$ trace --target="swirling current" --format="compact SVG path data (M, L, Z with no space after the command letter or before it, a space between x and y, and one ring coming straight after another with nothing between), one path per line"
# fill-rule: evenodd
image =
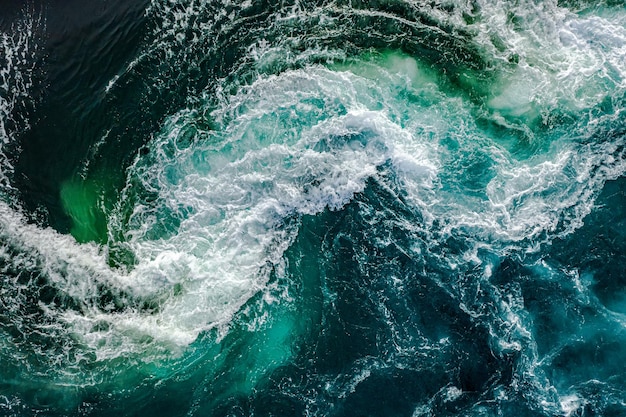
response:
M622 0L96 0L41 0L26 2L0 2L0 416L626 416L626 6Z

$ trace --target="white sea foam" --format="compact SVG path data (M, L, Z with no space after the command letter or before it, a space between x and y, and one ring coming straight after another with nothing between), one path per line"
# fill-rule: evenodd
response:
M4 237L42 263L47 278L56 288L81 303L79 311L46 306L48 313L60 319L103 359L140 351L148 339L156 340L174 350L184 348L204 330L228 323L238 309L267 284L272 266L280 270L283 254L296 235L298 217L342 208L375 177L388 168L394 171L409 200L423 213L425 227L441 227L446 234L463 233L504 248L569 232L581 224L604 181L623 175L626 168L623 138L587 146L580 138L587 133L580 129L560 138L543 153L522 160L473 121L480 108L457 92L444 91L437 76L429 73L417 59L396 53L380 59L357 59L342 66L309 65L274 75L258 75L251 84L218 92L220 103L182 111L168 118L148 146L148 155L139 155L130 170L127 186L109 224L113 241L120 235L138 262L130 272L109 268L104 249L91 244L78 244L69 237L31 225L7 206L0 206L0 220ZM502 65L497 82L486 101L494 120L531 125L536 119L548 120L555 108L583 116L607 97L617 97L624 92L624 17L579 17L549 2L542 5L524 1L513 9L496 1L480 3L488 20L480 20L469 29L476 31L476 40L495 61L507 61L516 53L521 61L515 66ZM210 33L212 28L191 17L205 2L199 2L189 9L165 12L158 41L186 45L179 32L191 28ZM290 51L262 43L248 49L249 61L259 65L250 73L263 73ZM102 285L126 296L118 310L98 304ZM525 329L514 312L502 319L521 335ZM476 192L464 183L487 172L491 175ZM474 174L467 168L474 157L485 158L485 168ZM517 13L524 23L521 30L506 20L507 12ZM218 127L206 132L197 127L205 116ZM12 100L2 99L2 120L7 120ZM493 32L506 44L503 52L493 45ZM230 22L237 16L223 15L218 17ZM506 349L518 349L515 339ZM2 124L3 139L11 140ZM3 35L4 46L14 38ZM450 158L453 147L461 150Z
M491 119L508 127L521 128L530 142L555 141L546 152L522 160L501 144L498 137L485 137L469 122L470 131L449 125L448 132L458 138L458 142L470 154L479 146L490 150L494 175L485 189L487 202L467 197L465 201L453 195L449 202L437 196L443 207L426 204L436 218L449 218L448 230L459 229L468 230L484 239L506 242L542 240L541 236L547 233L551 236L567 234L582 224L582 220L592 209L595 196L605 181L614 179L624 174L624 137L616 137L609 143L587 144L591 135L594 141L602 141L602 122L592 115L596 107L605 101L622 102L626 87L626 15L623 10L601 16L577 15L551 2L522 2L480 1L480 18L469 27L477 32L475 39L500 68L497 79L486 96ZM565 112L581 120L582 124L560 131L557 120ZM620 110L603 116L605 126L618 120ZM547 134L538 137L533 124L538 121L546 128ZM514 66L507 63L515 55L519 63ZM416 192L416 199L423 198ZM497 47L499 41L505 47Z
M506 62L514 57L518 64L502 71L499 76L500 80L488 105L506 118L524 117L528 120L539 119L543 124L551 125L553 112L577 112L591 109L608 97L619 97L626 85L626 34L625 17L623 11L605 17L577 15L564 8L558 7L555 1L538 2L528 1L517 2L495 1L481 1L481 14L485 19L476 24L478 31L477 41L492 53L493 58Z
M121 230L139 263L128 273L108 268L105 254L94 245L80 245L50 230L43 231L5 212L6 232L42 258L51 282L65 293L85 304L81 312L51 310L104 359L138 350L149 336L176 351L192 342L202 330L228 323L233 314L254 294L263 289L269 278L267 265L278 265L297 231L288 219L341 208L366 187L368 178L379 176L380 167L390 164L409 193L409 199L422 208L427 218L440 220L452 233L454 229L471 228L476 237L516 242L554 229L567 208L582 207L575 219L583 218L593 197L586 187L597 161L587 159L604 153L577 154L572 146L550 158L514 161L492 140L491 147L496 164L495 175L486 188L486 199L464 199L438 191L437 173L444 168L441 159L446 151L431 135L465 137L462 146L476 146L467 130L476 131L474 126L457 122L469 116L463 101L441 97L436 110L399 104L395 95L389 95L402 77L392 73L385 82L316 66L261 78L226 101L211 114L224 127L219 131L198 133L190 143L181 141L199 116L196 111L183 111L166 122L162 132L151 142L149 156L139 156L130 173L128 186L120 203L119 216L129 210L132 214ZM97 304L101 284L128 294L130 303L124 311L108 311ZM408 111L412 112L405 127L391 120ZM156 303L156 311L141 311L142 301ZM384 100L382 110L369 110ZM624 170L611 165L615 176ZM491 141L483 136L481 146ZM158 197L143 197L146 191Z
M79 303L79 310L53 305L42 306L46 314L63 324L95 351L100 360L142 351L147 340L153 340L173 352L193 342L201 331L228 323L234 313L267 283L272 265L280 272L282 256L297 232L288 219L343 208L386 163L398 163L399 170L423 179L425 189L430 185L435 168L427 159L424 147L413 143L408 132L390 120L383 111L367 110L372 81L317 66L276 76L260 77L254 84L226 100L211 116L225 127L219 132L204 132L185 145L181 141L199 114L186 110L166 121L163 132L150 143L149 156L140 156L130 171L128 186L120 202L119 217L113 216L110 224L113 230L126 211L132 213L121 231L138 262L131 271L110 269L105 250L93 244L78 244L70 237L32 225L5 205L0 212L4 235L15 248L43 265L48 283ZM100 299L103 287L112 292L122 306L102 305ZM148 302L156 309L144 310L142 304ZM142 192L158 194L145 200ZM411 154L400 144L410 144Z
M403 170L423 179L426 186L433 174L433 165L425 158L419 160L419 153L409 156L397 151L393 140L410 134L386 118L384 112L367 110L359 100L358 82L366 82L348 73L335 73L322 67L310 67L305 70L291 71L278 76L261 77L253 85L234 96L211 114L216 121L228 121L222 132L206 132L207 136L187 147L175 148L186 127L194 123L197 113L185 111L169 120L162 133L150 145L151 162L146 164L146 157L139 157L131 173L127 195L122 201L138 202L143 194L135 185L158 194L157 201L141 201L133 208L126 234L128 243L140 262L133 271L133 292L145 297L176 284L182 287L181 294L164 300L158 313L161 321L172 320L178 329L187 329L192 336L201 330L227 321L246 300L266 284L269 271L264 265L278 265L296 232L289 224L288 219L317 214L326 209L339 210L365 187L367 179L377 175L378 168L391 161L401 161ZM171 216L179 216L179 223L171 235L154 237Z
M10 186L10 177L13 171L12 161L8 154L16 150L17 142L16 135L28 128L28 120L23 111L15 112L25 103L31 101L29 96L33 86L33 73L36 67L36 57L39 47L37 42L38 32L43 24L42 18L25 7L22 17L14 22L9 31L5 32L0 31L0 185L5 191Z
M569 417L574 413L581 408L582 402L580 398L575 394L564 396L560 398L560 403L561 409L565 417Z

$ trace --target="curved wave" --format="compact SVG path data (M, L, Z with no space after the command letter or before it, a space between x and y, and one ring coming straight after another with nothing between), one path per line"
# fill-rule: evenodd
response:
M0 408L13 415L46 412L68 415L103 415L112 410L127 415L152 412L171 415L298 414L327 415L572 415L619 411L626 391L611 363L622 359L622 287L601 276L617 277L624 235L610 230L610 222L624 223L621 211L607 220L601 205L620 207L626 163L624 136L626 15L621 5L520 1L422 2L228 2L181 0L151 3L144 14L148 30L138 52L119 64L115 76L90 82L98 97L92 109L76 108L78 131L97 117L91 141L71 158L79 163L42 198L14 188L36 179L14 179L13 160L21 160L23 173L36 173L18 147L28 124L19 100L28 99L37 48L31 41L39 29L37 18L25 19L12 35L0 33L6 62L1 62L0 121L3 202L0 206L1 334L0 354L6 368ZM609 243L588 236L611 235ZM46 117L35 128L45 131ZM590 353L594 344L603 356Z

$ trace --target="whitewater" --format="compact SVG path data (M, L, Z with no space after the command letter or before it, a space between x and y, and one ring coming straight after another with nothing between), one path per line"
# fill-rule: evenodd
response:
M52 0L5 11L0 34L0 416L92 416L309 415L322 416L616 416L626 414L626 180L626 7L620 1L283 1L152 0L115 4L65 21Z

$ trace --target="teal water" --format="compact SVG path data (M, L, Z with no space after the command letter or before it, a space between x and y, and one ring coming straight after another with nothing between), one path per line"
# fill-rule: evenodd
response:
M446 2L244 1L182 0L65 2L51 0L0 6L0 416L295 416L626 416L626 46L626 6L620 1L453 0Z

